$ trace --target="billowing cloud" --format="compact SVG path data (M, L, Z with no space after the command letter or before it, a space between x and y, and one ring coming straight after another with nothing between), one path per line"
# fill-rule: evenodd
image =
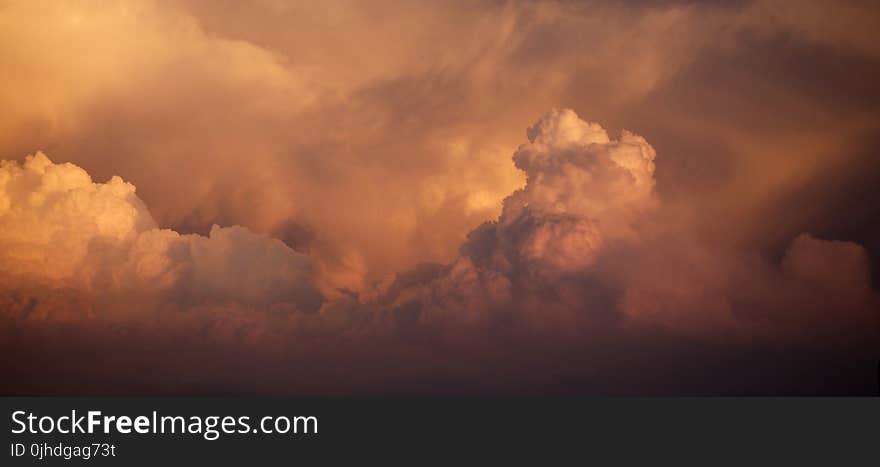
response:
M707 213L696 228L736 241L767 241L760 222L769 209L789 225L780 236L827 229L785 197L871 158L840 144L857 146L878 127L873 111L874 46L859 5L802 8L794 2L756 2L738 6L684 2L644 2L628 6L597 2L440 2L430 6L403 5L394 0L363 4L346 0L306 5L259 1L244 7L235 2L137 0L96 4L85 2L11 1L0 12L1 67L16 71L0 77L0 154L11 159L42 148L56 160L75 163L103 181L116 173L136 185L158 223L181 232L207 234L213 224L239 225L280 239L301 252L309 251L318 267L322 292L331 296L339 288L364 292L371 282L424 261L449 262L469 230L499 215L503 198L523 183L522 174L508 163L526 125L549 108L564 105L613 129L630 128L647 137L668 159L658 176L657 190L670 200ZM845 23L821 20L837 13ZM856 51L836 55L830 46ZM823 61L818 67L803 62L808 58ZM837 73L858 67L863 73Z
M2 165L3 313L10 341L44 339L62 329L75 329L70 346L123 346L121 362L153 362L156 357L127 346L148 342L168 353L182 345L198 351L161 377L175 382L182 370L201 385L229 384L273 393L292 383L282 368L307 368L313 383L289 387L289 391L348 392L398 384L404 389L428 376L420 368L430 362L447 367L443 376L463 385L476 384L474 363L498 365L507 376L488 385L502 391L524 371L596 372L625 355L640 366L613 377L603 376L599 387L620 379L637 382L647 358L677 359L668 365L703 365L702 361L771 345L789 345L800 356L839 347L845 351L876 341L876 292L871 288L867 255L860 245L799 235L778 262L746 249L734 250L694 237L683 223L667 221L667 209L655 191L655 150L644 138L624 130L614 139L599 124L583 121L572 110L552 110L527 129L528 141L514 152L513 163L526 174L526 184L505 199L500 217L473 230L451 264L429 264L398 274L361 294L348 292L327 300L315 290L310 259L278 241L240 227L213 227L208 237L159 229L132 186L116 176L106 183L94 183L86 172L71 164L54 164L42 153ZM218 375L201 367L205 355L238 354L235 372ZM350 367L350 383L341 383L309 365ZM244 377L260 379L267 374L278 380L268 386L241 386ZM553 361L570 351L583 355L574 362ZM124 381L129 372L113 366L111 373ZM545 384L552 372L528 376ZM694 346L703 350L684 358L680 353ZM395 363L393 371L382 367L389 357ZM789 364L789 356L773 364Z
M730 250L726 245L696 238L683 224L668 221L669 212L654 193L654 149L642 138L624 130L619 140L611 139L600 125L581 120L571 110L553 110L528 129L529 142L518 149L512 160L527 174L526 186L505 199L501 217L474 230L461 248L461 256L445 272L409 286L418 293L391 286L387 297L429 323L436 316L464 317L486 323L488 309L503 312L533 329L547 327L553 332L575 332L575 339L613 327L631 328L660 325L673 334L763 336L772 335L800 339L864 326L873 330L878 316L872 311L877 299L871 287L867 255L863 247L850 242L829 242L804 234L794 238L781 261L773 261L747 249Z
M54 164L44 153L35 153L21 164L3 160L0 176L0 271L6 284L41 284L53 289L68 288L94 294L132 293L136 298L145 293L160 295L170 300L192 304L236 302L264 306L286 304L293 311L315 311L320 306L321 296L312 286L310 260L277 240L253 233L242 227L213 227L207 237L195 234L181 235L171 230L159 229L145 206L136 195L134 186L115 176L106 183L95 183L85 171L72 164Z
M98 380L139 361L149 374L157 352L179 357L168 371L177 388L211 384L240 389L245 374L291 392L358 392L391 387L445 387L432 378L475 391L519 387L519 381L594 390L633 387L653 372L648 355L666 359L657 372L679 365L736 367L740 358L774 361L775 382L821 373L829 380L856 381L858 376L831 378L833 362L873 358L878 257L877 209L880 63L873 35L878 9L858 0L807 6L798 1L690 2L437 2L427 5L339 0L308 4L268 1L139 0L92 3L12 0L0 8L0 84L0 159L16 159L41 149L50 156L4 163L0 180L0 308L7 351L33 348L40 363L64 342L107 361ZM497 385L479 377L484 367L498 368ZM781 364L796 354L820 367ZM622 361L644 366L617 375ZM713 378L735 386L747 378Z
M571 110L553 110L528 129L529 143L520 147L513 157L516 166L527 174L526 186L506 199L494 235L502 239L500 243L510 243L514 253L529 262L547 263L550 268L563 271L573 271L589 266L605 242L634 236L633 224L641 213L651 208L654 203L654 149L641 137L624 130L619 140L610 140L606 131L597 124L584 122ZM478 250L480 245L467 245L466 249ZM520 262L509 257L508 262Z

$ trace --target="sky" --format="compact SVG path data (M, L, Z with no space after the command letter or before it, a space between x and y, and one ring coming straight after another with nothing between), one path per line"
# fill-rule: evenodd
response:
M879 8L870 1L809 2L569 1L314 2L203 0L0 1L0 346L5 394L403 394L676 395L709 394L876 394L880 341L880 211L880 92Z

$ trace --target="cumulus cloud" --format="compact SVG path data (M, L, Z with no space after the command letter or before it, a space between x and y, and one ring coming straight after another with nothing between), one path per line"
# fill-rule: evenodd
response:
M247 342L239 371L251 370L255 351L287 372L288 366L319 372L320 360L350 371L365 386L431 380L433 370L458 381L479 379L480 366L515 360L551 381L550 367L582 386L592 384L577 368L596 369L620 354L632 359L699 340L686 354L705 355L709 347L732 356L778 345L805 352L825 345L874 355L855 344L875 328L878 245L879 120L877 44L872 35L877 9L855 0L806 7L795 1L696 2L435 2L430 5L339 0L310 4L190 0L70 2L12 0L0 7L0 68L14 72L0 75L0 158L18 158L42 147L59 165L41 159L3 163L0 196L0 312L14 317L4 345L16 353L30 343L79 338L99 354L115 346L148 345L156 335L167 335L169 354L186 353L187 342L224 341L189 362L195 375ZM333 374L319 374L323 389L346 386ZM374 358L374 378L349 357ZM379 370L387 359L400 365L400 379ZM524 376L509 366L507 388ZM65 322L48 330L22 322ZM737 339L757 339L769 346L747 345Z
M752 233L761 208L822 174L825 165L842 160L839 151L822 152L875 127L861 107L872 108L873 75L836 77L827 82L807 83L798 56L818 56L809 43L873 45L859 33L843 42L814 19L828 14L788 15L804 8L777 7L779 14L761 15L762 3L746 9L688 2L653 2L625 5L597 2L439 2L426 7L385 0L365 5L347 0L310 5L258 1L246 7L233 2L135 0L94 4L85 2L11 1L0 15L0 36L9 47L0 56L0 66L18 72L0 77L0 153L8 159L42 147L56 160L73 162L103 180L116 173L136 185L161 226L207 235L212 225L239 225L280 239L313 257L321 276L322 292L332 296L338 288L364 292L371 282L423 261L450 262L468 231L501 213L501 200L524 181L508 159L521 140L520 130L546 109L563 104L612 128L635 127L667 156L656 190L686 197L683 203L704 210L726 209L727 215L708 215L699 225L729 237L736 231L728 221ZM767 58L780 27L791 35L787 50ZM786 67L777 76L760 73L766 60ZM839 106L836 89L864 105ZM822 71L851 69L852 64L831 62ZM781 53L795 63L774 59Z
M3 279L2 308L10 341L48 339L62 322L73 326L72 346L123 346L122 361L148 365L158 357L127 346L146 341L168 353L181 346L199 350L162 378L175 382L183 370L201 384L231 384L256 391L241 378L276 378L260 391L281 392L293 381L284 368L299 367L315 378L312 385L288 387L292 393L308 388L323 393L371 391L387 385L411 389L431 378L423 365L440 365L442 376L462 388L482 381L474 372L482 365L492 365L504 374L486 387L508 392L511 382L521 378L548 383L558 371L577 379L625 359L636 366L600 378L595 389L619 383L615 392L630 392L653 358L670 370L784 344L795 350L797 359L833 348L845 353L876 341L876 292L871 288L866 251L856 243L822 240L806 234L794 238L781 260L699 239L677 222L667 222L667 208L655 191L655 150L645 139L625 130L615 139L597 123L586 122L570 110L552 110L527 129L528 141L513 153L513 163L526 174L526 184L505 199L500 217L473 230L449 264L427 264L395 276L361 293L349 291L327 300L316 291L310 258L275 240L240 227L213 227L208 237L158 228L131 185L118 178L95 184L87 173L72 164L54 164L40 152L22 163L4 162L0 171ZM220 375L201 367L205 358L237 352L236 372ZM324 364L349 368L346 382L338 381L320 369ZM767 364L788 365L792 355ZM129 372L113 367L123 381ZM692 387L692 380L673 387Z
M136 195L134 186L115 176L106 183L95 183L83 169L71 164L54 164L43 152L26 157L23 165L13 161L3 161L0 171L0 265L3 281L9 284L42 284L53 289L68 288L94 294L125 293L161 295L169 300L191 304L236 302L253 305L287 304L293 311L316 311L320 305L322 296L313 288L310 260L277 240L253 233L242 227L213 227L207 237L195 234L185 235L159 228L142 201Z
M105 245L110 249L133 241L140 232L156 228L156 224L141 201L135 196L135 187L116 176L104 184L95 184L84 170L71 164L54 164L41 152L26 158L23 165L10 161L4 161L0 173L0 223L3 227L0 237L3 271L10 275L64 282L77 282L86 286L98 272L92 267L95 251Z
M599 124L584 122L572 110L555 110L543 116L528 131L529 142L518 148L512 159L527 175L526 186L506 198L500 218L471 232L457 260L444 271L414 282L409 279L389 288L385 298L427 324L440 318L486 325L492 322L491 312L507 315L509 325L532 329L546 329L557 337L578 338L610 330L660 326L667 332L680 335L776 336L780 339L806 339L860 327L874 329L876 296L871 287L867 253L856 243L824 241L804 233L793 240L781 261L773 261L747 249L730 249L725 245L701 239L681 225L667 220L670 211L664 207L654 191L655 150L643 138L626 131L613 140Z
M504 208L497 224L498 235L514 237L520 245L515 246L526 258L549 262L552 267L565 270L580 269L590 264L593 255L600 250L604 241L635 236L633 224L641 213L651 208L654 203L654 149L641 137L624 130L619 140L610 140L607 132L597 124L584 122L572 110L553 110L528 129L529 143L520 147L513 157L516 166L525 172L527 179L526 187L515 192L504 201ZM531 232L516 232L521 225Z

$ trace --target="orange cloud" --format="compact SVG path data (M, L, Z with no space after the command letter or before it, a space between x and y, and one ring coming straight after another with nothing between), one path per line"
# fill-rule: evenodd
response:
M135 187L116 176L106 183L94 183L85 171L71 164L54 164L42 152L26 158L23 165L5 160L0 168L0 269L7 288L22 284L44 284L52 289L69 288L95 294L151 292L172 300L193 304L233 301L264 306L288 304L291 310L314 311L320 306L321 296L312 288L310 260L277 240L255 234L242 227L213 227L209 236L181 235L171 230L160 230L144 205L135 194Z
M286 387L288 366L316 372L315 392L340 390L314 361L349 370L363 388L430 380L426 365L455 380L473 382L488 362L506 368L504 388L525 376L504 362L519 362L537 373L552 368L578 381L624 354L635 359L699 341L683 355L739 356L780 346L820 355L830 347L861 353L876 342L876 282L869 273L878 266L877 195L870 188L880 183L876 81L880 76L873 30L877 9L856 1L805 7L798 2L749 1L735 5L668 1L620 5L607 2L440 2L429 5L338 0L318 3L139 0L95 3L11 1L0 11L0 90L0 159L27 158L0 167L0 308L8 349L19 351L30 343L72 339L71 346L99 352L119 345L117 371L138 360L148 367L155 357L131 348L158 341L171 356L189 349L199 356L181 363L201 381L240 383L217 367L205 370L215 354L239 361L241 374L275 377L275 387ZM388 360L401 363L397 375L376 368ZM256 360L275 370L254 375ZM360 368L352 354L375 363ZM172 367L169 380L187 372ZM573 364L571 354L591 356Z

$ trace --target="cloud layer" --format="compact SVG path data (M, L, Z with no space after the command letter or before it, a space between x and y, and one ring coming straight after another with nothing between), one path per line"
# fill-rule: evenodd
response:
M369 392L588 392L798 392L864 392L876 358L877 269L880 265L878 95L880 60L874 34L879 9L858 0L806 6L797 1L691 2L437 2L430 5L336 0L307 5L272 1L135 0L94 3L13 0L0 7L0 80L0 195L0 311L3 317L3 350L58 373L98 354L105 365L79 382L78 391L112 391L338 393ZM20 387L46 393L26 364L9 363ZM158 372L156 361L169 366L155 381L134 381L136 372ZM59 348L78 349L59 361Z
M499 218L473 230L450 265L430 264L394 276L361 294L324 297L313 286L317 276L309 258L279 241L239 227L213 227L208 237L159 229L132 186L115 176L106 183L94 183L86 172L71 164L54 164L42 153L27 157L23 164L4 160L0 174L3 318L9 344L24 345L18 339L42 341L65 329L62 341L73 347L115 348L124 364L155 365L163 352L193 351L140 390L194 390L179 379L185 377L211 389L231 385L242 391L349 393L388 387L393 391L425 391L423 365L443 364L448 374L434 375L457 390L510 392L511 378L549 384L559 371L579 378L625 359L637 365L589 381L594 391L633 392L641 380L650 394L664 389L640 366L656 359L668 370L780 344L790 349L777 365L833 348L849 352L877 342L877 293L871 288L868 256L856 243L820 240L805 233L794 238L780 262L769 261L747 250L725 251L723 245L701 241L665 216L666 208L654 192L655 151L645 139L625 130L615 140L599 125L581 120L572 110L552 110L527 129L528 141L514 153L513 161L526 175L526 185L506 198ZM353 367L343 382L311 367L308 384L288 380L282 368L307 365ZM84 380L110 379L109 388L132 377L131 371L112 366ZM221 374L199 362L233 353L235 366ZM473 374L475 362L495 368L505 375L485 381ZM756 390L775 391L794 381L771 379ZM666 383L685 391L694 391L694 380ZM267 376L278 380L266 386L244 382ZM737 392L755 382L726 382ZM142 353L144 341L162 350ZM381 368L388 357L395 369ZM677 345L695 353L684 357ZM550 386L549 392L573 390ZM829 390L809 385L807 391Z
M207 234L213 224L242 226L280 239L315 258L325 295L339 288L361 291L373 281L424 261L449 262L469 230L501 213L500 199L523 184L522 175L507 160L520 142L521 130L549 108L566 106L613 129L635 128L666 156L656 188L671 203L707 214L692 227L731 242L762 242L774 249L802 230L831 230L826 218L787 200L804 192L840 193L823 182L849 176L874 159L861 150L876 133L874 78L879 70L869 33L873 10L858 6L801 8L797 2L753 2L732 6L673 1L620 6L597 2L438 3L429 7L383 1L367 6L345 0L310 6L260 1L248 6L191 0L158 3L146 0L100 4L10 1L0 15L5 46L0 66L17 72L0 77L0 151L7 160L42 149L56 160L78 164L103 181L116 173L135 184L160 224L184 233ZM778 229L762 230L767 214L779 218ZM846 27L829 27L826 17L838 17ZM842 202L824 195L822 205Z

